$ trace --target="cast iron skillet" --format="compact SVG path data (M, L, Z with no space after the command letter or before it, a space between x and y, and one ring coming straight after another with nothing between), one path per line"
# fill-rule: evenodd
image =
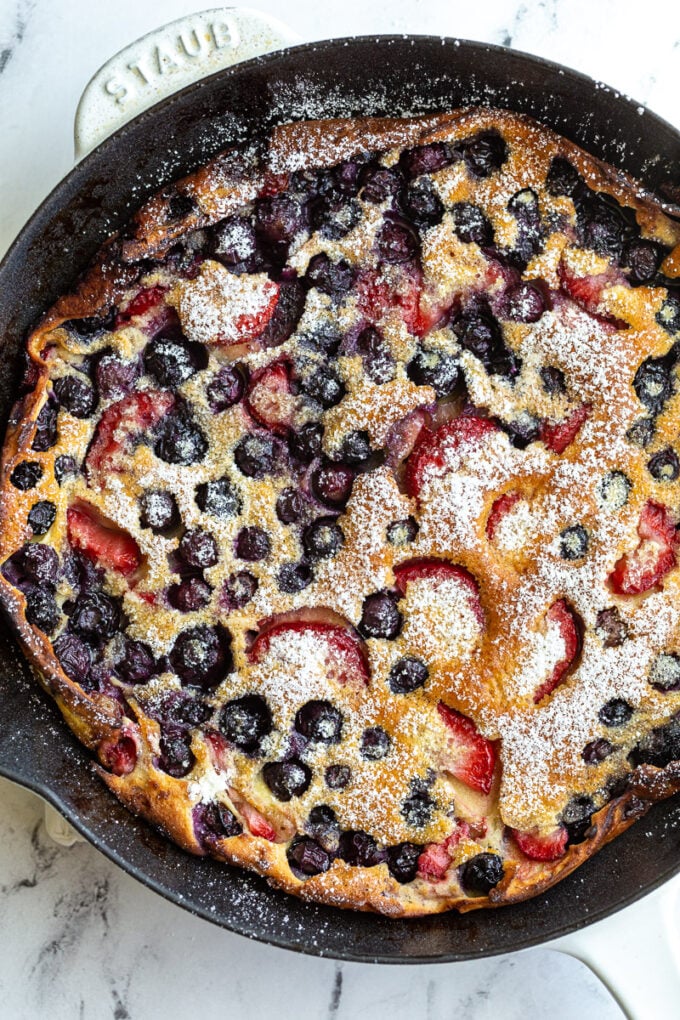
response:
M145 197L166 181L186 173L231 142L268 129L277 121L323 116L414 113L469 104L497 105L533 115L603 159L629 171L650 188L678 201L680 178L680 132L629 100L576 73L540 59L492 46L431 37L380 37L332 41L298 47L230 68L175 94L121 129L84 160L58 185L22 231L0 267L0 327L6 370L0 382L0 420L6 419L16 378L10 368L32 323L74 279L103 241ZM391 962L454 961L516 950L568 933L627 905L680 870L678 839L673 827L680 801L667 800L549 893L514 907L401 921L312 905L272 890L257 876L186 855L124 809L98 781L87 756L34 681L5 623L0 626L0 773L49 799L86 838L133 876L172 901L213 922L256 939L308 953L360 961Z

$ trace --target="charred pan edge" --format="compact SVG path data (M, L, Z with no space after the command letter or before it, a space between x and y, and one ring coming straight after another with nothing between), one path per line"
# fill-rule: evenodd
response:
M570 160L590 184L634 208L641 224L651 230L666 222L663 203L645 193L632 177L599 161L531 118L496 109L468 109L410 119L373 118L296 122L275 128L265 153L238 149L223 151L202 168L158 192L134 215L124 236L111 236L71 293L60 298L44 316L27 341L28 356L37 379L33 390L18 400L11 412L0 467L0 562L6 561L29 537L25 514L17 513L23 494L13 491L8 480L17 462L28 453L43 464L50 462L51 452L37 454L31 450L37 416L46 399L48 370L42 357L48 332L66 320L96 316L109 308L143 273L143 259L162 257L182 235L220 220L257 195L268 180L291 169L322 168L360 153L443 141L469 131L513 125L520 128L528 142L548 141L558 154ZM291 875L283 845L246 834L217 841L212 856L228 863L244 866L264 876L272 886L303 898L348 909L379 912L392 917L414 917L456 909L462 911L518 903L548 889L626 829L655 803L680 791L680 761L673 761L663 769L641 765L630 774L627 791L594 814L587 838L553 863L506 859L506 876L487 896L467 896L461 893L438 894L436 887L420 879L406 885L397 884L384 865L359 869L336 859L329 871L302 882ZM53 697L72 731L91 751L136 730L115 701L99 693L88 694L64 674L47 637L27 622L25 597L0 575L0 602L15 629L24 652L45 690ZM141 717L138 766L132 774L119 778L99 768L103 781L131 811L152 822L189 853L204 854L191 826L191 806L185 791L180 797L178 783L154 770L147 737L153 724ZM170 201L179 194L190 200L188 212L173 218Z

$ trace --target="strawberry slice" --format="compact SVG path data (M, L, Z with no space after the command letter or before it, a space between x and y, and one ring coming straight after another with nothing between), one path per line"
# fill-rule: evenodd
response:
M142 289L116 317L116 327L119 328L128 324L132 318L142 315L158 305L163 301L167 288L158 286Z
M90 559L102 566L127 576L134 572L141 563L142 557L136 542L129 534L103 522L95 508L85 503L78 503L67 509L67 529L69 541L72 547L81 551Z
M514 838L519 848L527 857L537 861L554 861L565 855L568 836L567 829L561 826L552 833L546 836L531 832L524 832L517 830L511 830Z
M629 324L607 312L602 303L602 296L605 289L618 284L627 284L625 276L613 266L604 273L585 276L579 276L563 259L560 264L559 271L562 290L581 308L589 314L604 324L619 329L627 329Z
M469 826L464 822L457 820L455 829L443 842L427 844L418 859L418 876L429 881L439 881L444 878L451 864L451 852L461 840L469 835Z
M274 842L277 835L276 831L261 813L248 803L242 800L238 806L240 812L244 818L252 835L258 837Z
M609 583L613 592L620 595L637 595L657 587L665 576L675 567L677 562L675 550L678 542L677 530L667 507L649 500L642 509L637 529L640 540L635 550L625 554L617 561L609 578Z
M472 609L479 623L483 625L484 620L477 583L472 575L464 568L439 559L422 557L404 562L394 568L395 585L402 597L406 595L408 584L425 580L434 585L439 583L453 580L464 588Z
M309 644L309 655L321 654L328 670L328 676L341 685L363 686L368 684L370 677L367 655L360 641L344 626L322 620L288 618L271 624L265 623L250 649L249 657L252 662L261 662L271 653L276 655L278 646L285 657L285 643L289 638L294 645L301 641Z
M496 759L495 746L480 734L473 721L459 712L439 701L438 710L450 733L448 740L448 753L444 766L446 770L472 788L487 795L491 791Z
M132 440L141 433L153 427L166 415L174 403L174 397L169 393L161 391L142 391L132 393L108 407L101 418L86 458L87 475L90 481L94 475L105 475L113 471L123 470L122 458L132 445Z
M538 703L544 697L549 694L563 681L581 651L581 637L577 618L574 612L565 600L561 599L553 604L546 615L547 627L556 628L564 644L564 655L554 666L551 675L534 693L534 703Z
M287 173L275 173L270 170L264 172L262 187L258 193L258 197L271 197L287 189L290 181L290 175Z
M98 757L104 768L118 776L123 776L132 772L136 766L137 754L137 744L132 736L124 734L115 739L107 737L99 743L98 750Z
M422 281L422 273L417 266L411 264L407 266L390 267L389 278L383 271L375 269L364 270L359 274L356 284L358 309L370 323L376 324L394 308L398 309L408 330L418 336L424 335L441 316L441 312L437 308L421 307Z
M489 419L471 415L456 418L446 422L435 431L426 428L422 429L407 463L405 481L408 494L413 497L417 497L425 484L434 474L442 475L447 473L447 453L456 450L461 446L468 445L472 448L486 436L498 430L498 426Z
M496 531L502 520L516 504L521 498L521 493L514 491L503 494L495 500L491 508L487 521L485 530L487 538L491 541L493 541Z
M562 454L573 441L590 414L593 406L589 404L583 404L573 410L567 418L560 422L555 422L549 419L544 419L540 426L540 438L548 449L557 454Z
M297 406L297 400L292 391L292 366L287 362L282 360L268 365L253 375L246 396L246 405L249 412L258 423L279 434L285 434L293 422Z

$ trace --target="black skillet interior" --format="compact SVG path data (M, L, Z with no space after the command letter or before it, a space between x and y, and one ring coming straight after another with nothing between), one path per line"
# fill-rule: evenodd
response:
M108 234L126 220L132 210L163 183L193 169L222 147L285 120L340 115L415 113L472 104L496 105L532 114L605 160L629 171L654 192L680 186L680 133L636 104L582 76L536 58L491 46L430 37L382 37L334 41L298 47L221 72L178 93L124 127L75 168L48 198L22 232L0 268L0 326L6 369L0 382L0 416L6 418L15 382L11 366L31 324L74 279ZM618 909L668 878L679 869L680 801L667 801L547 895L508 909L403 921L319 907L278 894L255 876L187 856L123 809L98 781L85 754L33 680L5 624L0 631L0 773L45 795L104 853L145 884L200 916L251 937L308 953L363 961L402 962L461 960L519 949L571 931Z

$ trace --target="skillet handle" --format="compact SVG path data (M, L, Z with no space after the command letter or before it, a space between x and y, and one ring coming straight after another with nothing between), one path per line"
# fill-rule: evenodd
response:
M546 944L542 948L564 952L582 961L602 980L629 1020L649 1020L653 1017L671 1016L680 996L680 877L676 877L658 890L608 918L562 938Z
M96 73L85 87L76 111L74 128L76 161L80 159L126 122L169 95L199 79L231 65L300 42L299 37L279 20L265 13L247 8L224 7L186 16L160 27L134 42L109 59Z

